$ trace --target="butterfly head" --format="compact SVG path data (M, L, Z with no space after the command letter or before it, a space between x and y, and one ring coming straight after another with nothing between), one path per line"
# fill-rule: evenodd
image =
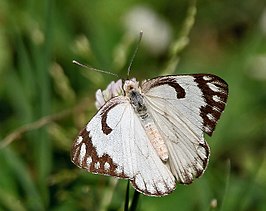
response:
M133 78L129 80L127 80L125 81L123 87L124 90L127 95L128 93L134 91L138 91L139 93L140 89L139 86L139 82L135 80L137 79Z

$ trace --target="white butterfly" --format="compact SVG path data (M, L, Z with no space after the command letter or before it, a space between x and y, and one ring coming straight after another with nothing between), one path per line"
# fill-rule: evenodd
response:
M178 75L157 77L143 82L141 86L135 79L126 80L123 85L123 95L114 97L107 101L79 134L72 147L71 158L73 163L89 172L129 179L136 190L146 195L153 196L162 196L170 193L176 188L176 183L189 184L196 178L202 175L207 166L210 152L209 147L204 138L204 132L211 136L218 120L225 106L228 94L228 87L225 81L215 75L205 74L195 74L191 75Z

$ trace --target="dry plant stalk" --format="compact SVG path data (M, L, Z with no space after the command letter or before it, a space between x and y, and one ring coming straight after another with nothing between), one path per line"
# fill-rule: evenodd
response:
M0 149L3 149L14 141L18 139L25 133L33 130L38 129L52 122L61 120L74 113L81 112L88 108L89 103L91 103L92 102L87 99L86 99L82 101L79 104L73 108L64 110L61 112L43 117L34 122L28 124L22 125L24 126L19 127L12 132L7 135L0 143Z

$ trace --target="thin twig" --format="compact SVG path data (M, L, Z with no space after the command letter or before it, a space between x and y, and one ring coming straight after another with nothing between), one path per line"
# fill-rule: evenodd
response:
M73 108L64 110L61 112L47 116L41 118L34 122L27 124L24 125L16 129L5 137L0 143L0 149L2 149L9 145L14 141L18 139L25 133L42 127L52 122L60 120L64 118L65 118L73 113L74 113L79 110L83 111L84 110L88 107L89 101L86 99Z

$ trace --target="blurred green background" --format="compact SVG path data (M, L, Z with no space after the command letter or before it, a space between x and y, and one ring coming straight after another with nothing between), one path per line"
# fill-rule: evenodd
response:
M206 137L211 148L211 156L208 168L202 177L189 186L178 185L175 191L168 196L160 198L141 196L138 210L266 210L266 86L266 5L264 0L231 0L218 1L204 0L196 2L183 0L177 1L127 0L67 1L1 0L0 5L0 171L0 210L122 210L125 196L126 181L120 181L116 186L116 181L104 176L93 175L77 168L71 163L69 154L72 142L78 132L88 121L96 111L94 104L95 91L99 88L104 89L115 77L86 70L72 64L73 58L94 67L114 72L122 78L126 77L127 68L140 30L145 32L130 74L140 80L157 76L166 73L211 73L222 77L229 85L229 97L227 106L212 138Z

